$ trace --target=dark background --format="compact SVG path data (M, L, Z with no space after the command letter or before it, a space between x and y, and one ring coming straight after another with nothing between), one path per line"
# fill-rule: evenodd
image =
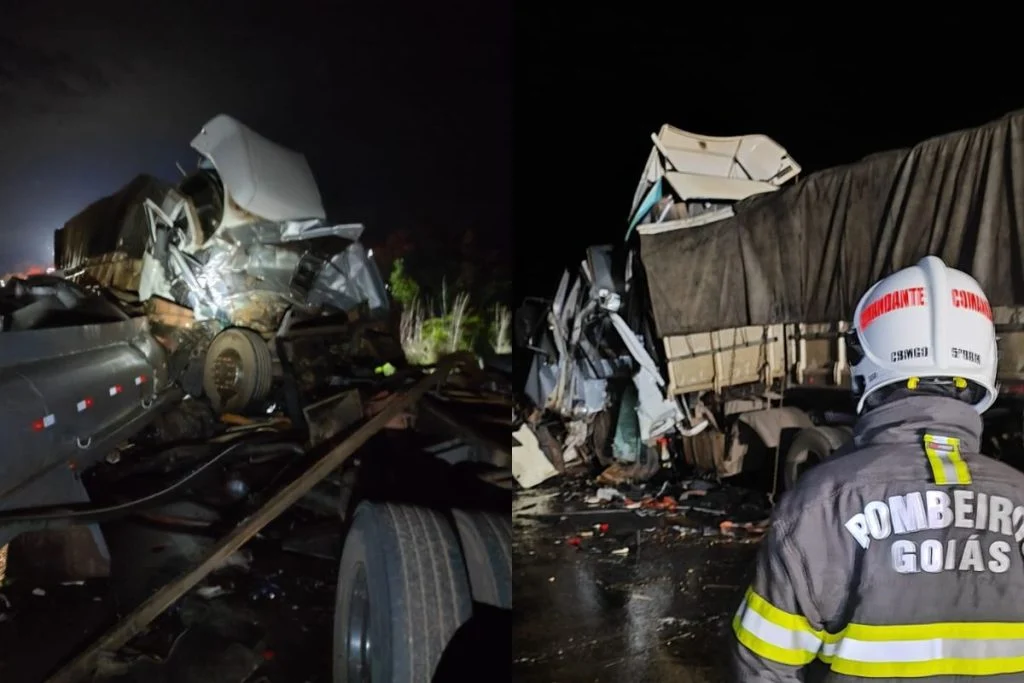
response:
M545 3L517 16L515 102L516 294L550 297L565 266L575 274L589 244L622 242L632 198L651 147L650 138L665 122L697 134L724 136L758 133L772 136L808 172L857 160L872 153L910 145L939 134L983 123L1024 105L1024 84L1020 75L1020 42L1011 19L981 7L924 15L883 11L884 6L829 5L829 13L762 13L754 7L712 16L696 14L690 2L654 7L639 2L602 8L569 3Z
M175 161L192 170L197 155L187 145L204 123L218 113L228 113L266 137L305 154L320 185L329 221L366 223L365 241L373 248L399 230L408 233L421 251L433 244L458 245L468 231L474 232L474 244L506 254L511 251L511 11L508 1L421 3L201 0L104 0L94 3L36 0L3 3L0 22L0 204L3 210L0 273L51 262L53 230L93 200L116 191L142 171L172 180L178 177Z
M52 230L93 200L115 191L141 171L174 179L176 161L191 169L196 161L187 143L207 119L228 112L267 137L306 154L320 185L330 220L366 222L366 240L380 255L412 250L422 262L454 271L472 263L476 279L504 278L514 259L516 294L550 295L564 266L576 267L587 244L621 240L633 191L650 147L649 136L665 123L707 135L767 134L779 141L808 172L988 120L1024 105L1016 19L980 6L919 16L844 5L815 15L759 5L711 15L687 3L655 4L518 3L513 13L510 0L383 3L293 1L286 3L104 0L95 4L38 0L5 4L0 30L0 206L3 210L0 273L50 262Z

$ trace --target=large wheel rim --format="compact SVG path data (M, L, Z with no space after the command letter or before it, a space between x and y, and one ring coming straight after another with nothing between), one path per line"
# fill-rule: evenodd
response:
M349 594L349 615L347 627L346 652L348 682L370 683L371 677L370 603L365 566L360 565L352 582Z
M238 385L242 381L244 374L242 358L235 349L226 349L214 358L213 371L213 381L224 404L238 393Z

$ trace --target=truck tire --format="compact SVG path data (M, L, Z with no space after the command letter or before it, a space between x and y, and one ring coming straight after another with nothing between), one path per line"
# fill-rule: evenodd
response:
M204 361L203 390L217 413L242 413L250 406L264 400L270 393L273 377L273 362L269 346L257 332L243 328L228 328L219 333L211 342Z
M512 533L511 516L487 512L454 510L453 514L461 542L469 577L473 600L504 609L512 609Z
M794 439L787 453L784 465L784 482L786 490L791 490L803 472L821 462L848 441L850 437L850 429L842 427L816 426L801 430Z
M430 681L446 647L455 633L472 615L472 595L462 556L456 536L445 517L430 509L405 505L364 501L357 507L344 547L340 564L334 626L333 679L335 683L360 683L366 679L381 683L426 683Z

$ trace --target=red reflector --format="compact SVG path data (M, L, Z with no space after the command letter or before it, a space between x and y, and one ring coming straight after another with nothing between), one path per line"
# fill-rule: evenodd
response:
M56 423L55 414L49 414L31 424L34 431L41 431L52 426Z
M93 399L91 398L85 398L84 401L87 408L92 407L93 405Z

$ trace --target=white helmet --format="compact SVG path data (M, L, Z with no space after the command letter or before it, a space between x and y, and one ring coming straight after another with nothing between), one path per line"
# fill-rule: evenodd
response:
M991 307L979 284L968 274L948 267L937 257L927 256L916 265L901 270L883 279L870 288L857 305L849 341L854 393L859 394L857 413L863 412L867 398L880 389L902 383L914 390L922 380L943 380L961 390L971 390L975 396L974 407L980 414L988 409L996 398L997 345Z

